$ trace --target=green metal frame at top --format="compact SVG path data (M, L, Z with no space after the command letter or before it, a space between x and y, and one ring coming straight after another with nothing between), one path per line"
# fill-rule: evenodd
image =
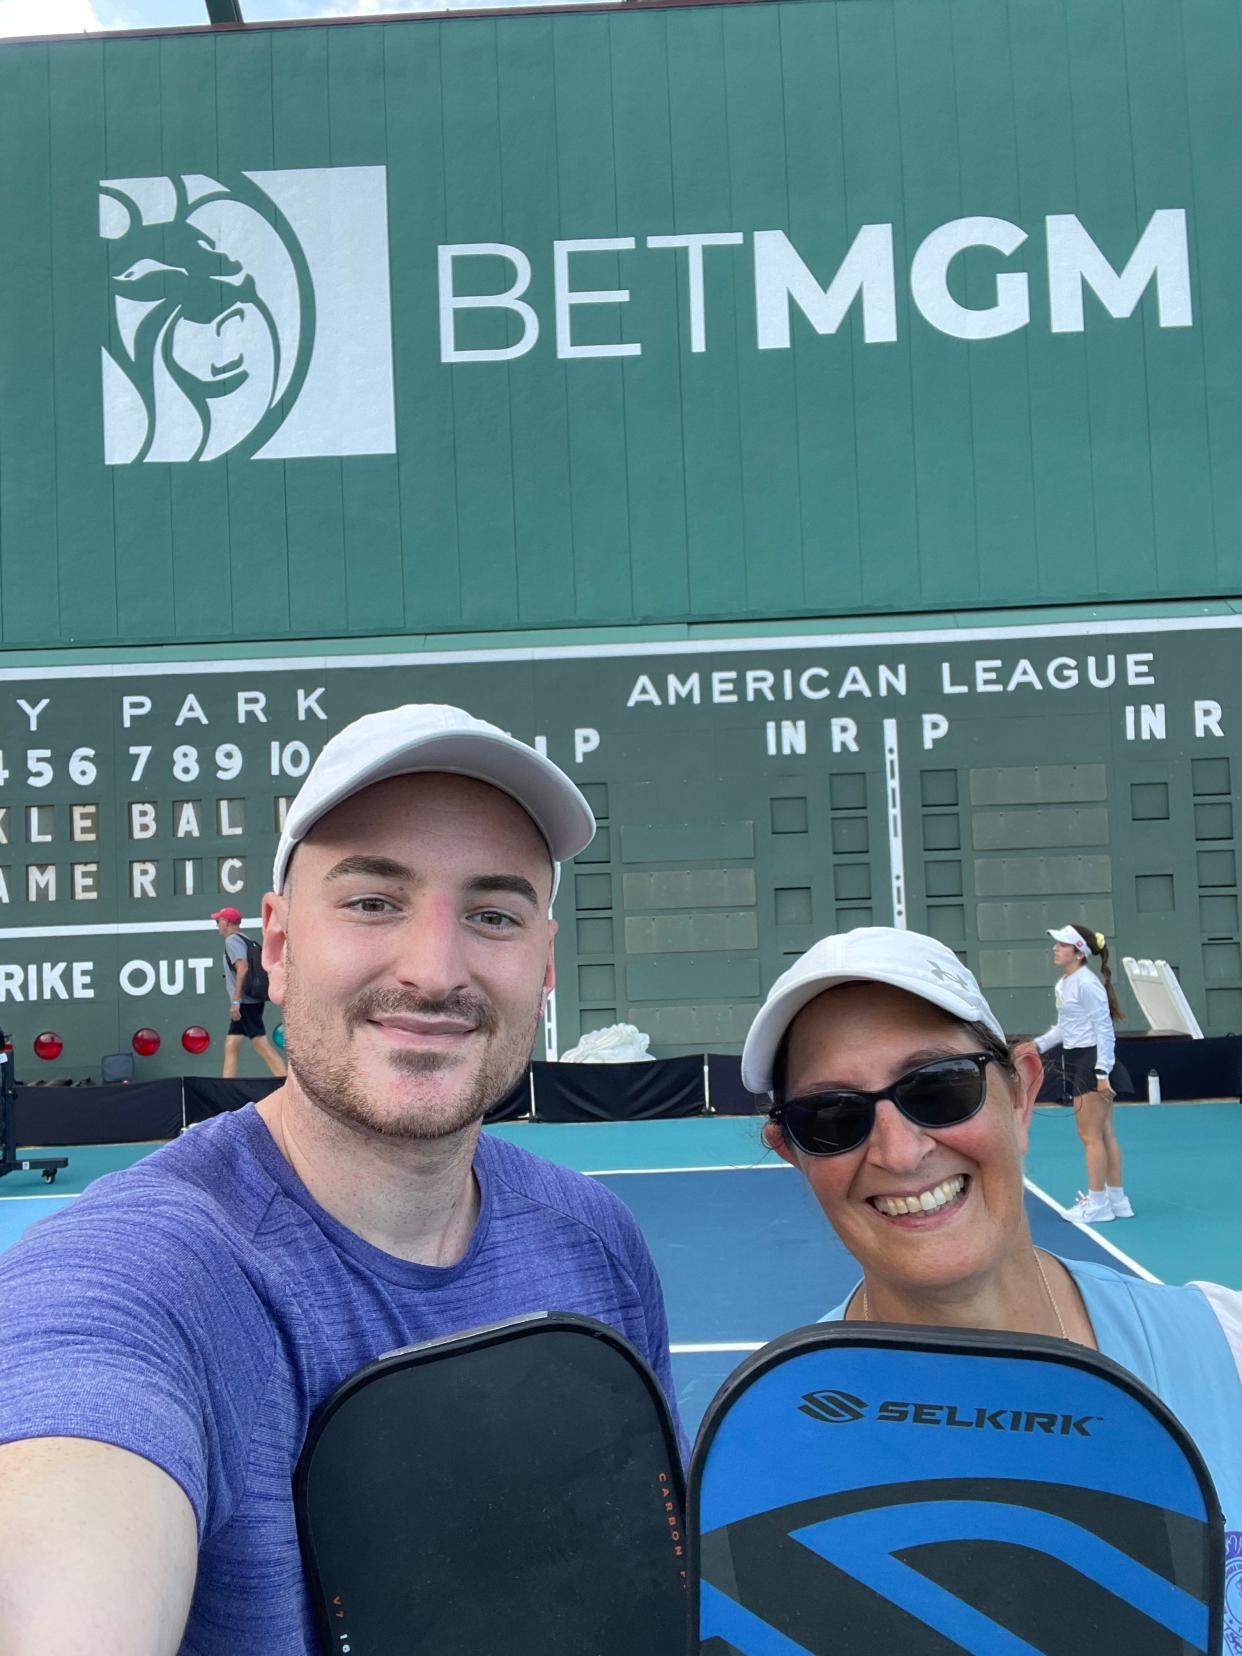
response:
M241 0L206 0L206 8L209 21L213 24L241 24L245 21L242 15Z

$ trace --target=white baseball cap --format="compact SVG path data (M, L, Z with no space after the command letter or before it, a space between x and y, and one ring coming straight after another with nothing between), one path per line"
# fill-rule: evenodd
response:
M1085 956L1091 954L1090 946L1072 926L1066 926L1058 929L1047 929L1048 935L1057 942L1075 947Z
M824 991L847 982L868 981L894 986L933 1004L965 1022L985 1024L1002 1042L1006 1036L970 971L944 943L915 932L885 927L865 927L820 939L775 982L747 1034L742 1059L742 1081L751 1093L771 1094L774 1062L782 1040L799 1011Z
M578 788L552 761L494 725L450 704L409 704L402 707L368 714L348 725L326 743L289 808L274 859L273 891L281 892L294 849L320 819L340 803L374 783L397 776L425 772L457 774L483 781L510 795L526 811L546 841L554 866L553 897L559 883L559 865L587 847L596 832L594 814Z

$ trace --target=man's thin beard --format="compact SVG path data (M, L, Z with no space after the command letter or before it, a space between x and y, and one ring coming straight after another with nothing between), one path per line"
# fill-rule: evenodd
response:
M291 950L286 948L288 991L285 1052L288 1065L306 1096L328 1116L348 1126L365 1128L387 1138L430 1141L452 1136L477 1123L515 1088L529 1063L541 1019L541 1006L536 1005L525 1055L497 1082L490 1059L504 1056L486 1051L469 1093L449 1116L429 1122L415 1112L392 1118L375 1109L369 1097L357 1088L347 1061L336 1063L327 1058L317 1063L312 1053L304 1066L299 1057L301 1045L297 1029L300 1018L298 985ZM398 990L371 990L353 999L343 1011L347 1029L359 1028L374 1015L448 1016L472 1021L483 1034L495 1035L499 1021L492 1006L478 997L452 995L434 1003ZM456 1061L449 1053L396 1053L391 1058L392 1067L410 1076L434 1074L452 1067ZM312 1013L306 1012L305 1026L312 1025Z

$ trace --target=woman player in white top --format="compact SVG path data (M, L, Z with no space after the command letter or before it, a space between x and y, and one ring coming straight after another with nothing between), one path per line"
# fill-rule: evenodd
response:
M1112 985L1106 942L1101 933L1073 924L1048 932L1053 940L1053 962L1063 970L1055 989L1057 1020L1035 1043L1041 1053L1058 1044L1063 1046L1066 1076L1071 1085L1076 1122L1085 1153L1088 1189L1070 1210L1073 1218L1092 1223L1133 1216L1134 1211L1123 1189L1122 1154L1113 1126L1113 1089L1109 1080L1115 1057L1113 1022L1124 1019ZM1085 964L1091 955L1099 956L1103 981Z

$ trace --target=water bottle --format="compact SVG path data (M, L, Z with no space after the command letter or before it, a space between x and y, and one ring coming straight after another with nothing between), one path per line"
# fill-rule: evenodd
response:
M1155 1069L1150 1069L1147 1076L1147 1101L1149 1105L1159 1105L1161 1101L1161 1088L1159 1075Z

